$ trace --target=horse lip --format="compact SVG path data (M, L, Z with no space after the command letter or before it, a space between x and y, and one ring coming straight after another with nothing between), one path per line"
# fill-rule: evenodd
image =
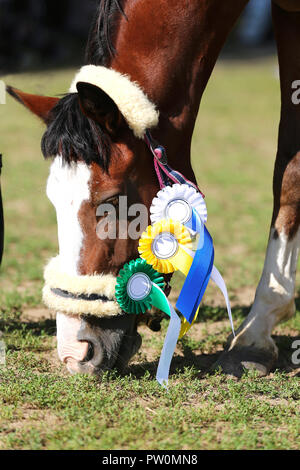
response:
M72 375L79 373L80 374L84 373L93 374L95 373L95 368L92 364L88 363L90 362L84 363L81 361L77 361L70 357L64 361L69 372Z

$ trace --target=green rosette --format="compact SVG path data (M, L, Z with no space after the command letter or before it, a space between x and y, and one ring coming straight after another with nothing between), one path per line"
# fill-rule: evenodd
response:
M116 299L123 311L130 314L139 314L144 313L152 307L152 299L153 295L152 288L153 283L163 289L165 284L163 276L152 268L145 260L139 258L128 263L121 269L117 278L115 293Z

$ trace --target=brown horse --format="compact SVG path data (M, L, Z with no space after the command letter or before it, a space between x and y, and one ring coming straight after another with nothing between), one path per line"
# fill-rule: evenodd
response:
M95 233L98 221L97 207L104 203L118 204L120 194L127 196L129 204L142 203L149 207L154 196L159 188L149 149L129 124L116 101L92 81L80 80L73 92L59 99L29 95L9 87L8 92L45 121L47 127L42 146L44 155L55 157L48 182L48 195L56 207L58 220L60 271L65 273L65 277L58 274L62 291L68 291L66 277L71 283L78 278L88 281L96 274L100 274L99 282L116 275L125 262L137 257L137 241L132 239L100 240ZM191 140L201 98L223 44L248 0L101 0L99 10L91 31L87 48L87 63L103 66L125 75L141 89L159 112L159 122L153 127L153 137L167 149L170 165L195 182L190 160ZM300 8L298 0L273 0L273 19L279 57L282 107L278 146L274 175L274 209L265 264L252 309L228 349L220 356L219 363L225 372L240 376L244 367L255 367L264 375L276 364L277 348L271 336L272 330L277 323L290 317L294 312L294 289L299 240L300 205L300 108L292 98L294 80L300 79ZM60 356L71 371L96 372L108 367L124 365L140 346L136 316L120 314L111 317L109 313L111 294L102 292L103 317L88 315L79 317L58 313L58 337Z

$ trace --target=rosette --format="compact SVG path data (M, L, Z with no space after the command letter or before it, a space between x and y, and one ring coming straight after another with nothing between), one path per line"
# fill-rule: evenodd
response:
M115 293L116 299L123 311L127 313L139 314L144 313L152 307L153 288L152 288L154 283L163 289L164 285L164 278L145 261L139 258L124 265L117 279Z
M177 270L183 270L184 274L188 270L192 261L191 254L192 243L190 235L188 231L183 225L176 221L164 219L152 225L147 227L146 231L141 236L138 249L141 257L156 270L163 274L172 273Z
M154 306L170 316L170 321L158 367L156 377L159 383L164 386L167 386L170 366L178 338L181 326L181 321L177 314L162 290L164 283L163 277L142 259L136 259L125 265L118 275L116 286L116 299L122 309L128 313L142 313Z
M167 186L160 190L154 199L150 208L150 217L152 224L163 219L171 219L179 222L187 227L192 231L191 223L192 219L192 209L194 209L198 214L203 224L207 223L207 211L206 204L202 195L193 188L187 184L175 184L171 186Z

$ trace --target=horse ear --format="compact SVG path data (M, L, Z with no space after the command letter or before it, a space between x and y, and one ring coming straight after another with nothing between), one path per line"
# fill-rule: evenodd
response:
M59 100L59 98L49 97L30 94L21 91L17 89L7 85L6 89L7 93L23 105L37 116L44 121L47 125L49 121L49 113L57 103Z
M116 104L103 90L96 86L85 82L78 82L76 85L79 96L80 107L85 115L95 121L107 130L111 135L115 135L121 123L123 118Z

